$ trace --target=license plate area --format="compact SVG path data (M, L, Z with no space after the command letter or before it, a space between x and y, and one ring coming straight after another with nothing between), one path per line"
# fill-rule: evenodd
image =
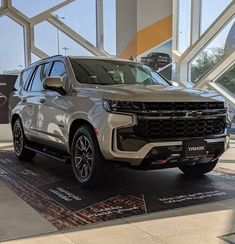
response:
M187 158L196 158L205 157L206 155L206 149L207 143L205 141L201 140L197 140L193 141L185 141L183 144L184 157Z

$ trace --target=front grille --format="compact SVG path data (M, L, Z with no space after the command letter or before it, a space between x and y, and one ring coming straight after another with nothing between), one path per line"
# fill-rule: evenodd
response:
M224 117L219 118L211 119L181 119L173 120L169 119L165 120L146 120L146 119L138 121L138 125L134 126L134 134L138 137L149 139L168 139L173 138L196 137L202 137L214 135L223 134L226 126L226 121Z
M123 103L121 102L118 107L118 111L128 111L135 115L136 120L137 118L136 124L129 127L119 128L117 130L117 145L120 150L129 151L137 151L147 143L164 140L179 140L199 138L207 138L224 134L226 127L226 121L227 111L224 106L224 102L188 102L190 103L179 102L171 103L173 102L153 103L149 102L145 103L135 102L127 102Z
M170 119L166 120L153 120L139 119L138 124L130 127L125 127L117 129L117 145L119 150L124 151L137 151L141 148L148 143L153 142L165 140L181 140L199 138L209 138L213 136L224 134L226 126L226 117L221 117L213 119L180 119L174 120Z

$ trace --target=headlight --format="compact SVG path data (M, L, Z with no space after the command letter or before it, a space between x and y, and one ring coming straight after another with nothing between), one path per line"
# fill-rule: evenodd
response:
M103 105L104 109L108 112L116 112L133 113L138 111L142 111L145 110L144 105L145 104L140 102L124 101L119 101L104 99L103 101Z

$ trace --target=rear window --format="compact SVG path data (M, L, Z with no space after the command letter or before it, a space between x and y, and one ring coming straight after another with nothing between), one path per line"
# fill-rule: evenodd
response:
M155 57L165 57L170 58L170 56L168 54L164 53L153 53L152 56Z
M20 84L21 74L19 74L15 82L14 87L14 91L18 91L20 88Z
M14 86L14 90L17 91L21 88L19 87L25 86L26 82L28 81L31 76L33 68L32 68L25 70L21 72L18 76Z

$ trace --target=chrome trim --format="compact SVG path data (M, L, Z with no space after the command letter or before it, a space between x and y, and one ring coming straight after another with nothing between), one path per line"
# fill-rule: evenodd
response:
M227 109L214 109L212 110L191 110L193 111L187 110L152 110L140 111L136 110L116 111L110 111L110 113L120 114L127 115L136 115L139 117L138 118L150 120L163 119L213 119L222 117L227 116ZM186 114L184 115L176 115L177 113L180 114Z
M166 141L164 142L159 142L149 143L144 146L145 148L145 146L150 144L155 146L155 147L172 146L178 146L183 145L183 141ZM225 135L224 137L211 139L200 139L196 138L188 139L189 140L204 140L208 143L220 142L224 142L225 138ZM126 152L129 153L128 151L122 151L120 150L116 147L117 150L114 150L122 153L124 152L125 154ZM133 153L132 151L129 152ZM118 144L114 145L117 146L117 145ZM186 139L185 141L187 141Z
M227 109L208 109L206 110L152 110L140 111L136 110L136 112L145 113L191 113L198 112L203 113L218 112L222 112L227 113Z
M114 132L114 137L112 154L112 158L118 161L127 161L132 165L138 166L150 151L155 147L160 147L177 146L181 146L183 145L183 141L171 141L161 142L149 143L143 146L140 150L136 151L120 151L117 146L117 140L115 139L114 138L116 138L116 129ZM210 139L201 139L201 140L205 140L207 143L224 142L225 144L225 151L228 143L227 138L229 137L225 135L222 137ZM200 139L196 138L192 138L191 140L196 139L200 140Z
M224 117L226 116L226 114L223 114L219 115L215 115L199 116L158 116L160 117L156 116L139 116L140 119L153 120L159 120L176 119L181 119L185 120L190 119L214 119Z
M205 139L206 142L209 143L220 142L224 142L226 137L225 135L224 137L220 138L209 139Z
M145 111L141 112L138 114L139 118L144 119L152 120L157 119L201 119L208 119L213 118L211 119L227 116L227 110L225 109L219 109L217 110L191 110L193 111L185 110L181 110L173 111L167 110L155 111L151 111L149 112ZM153 116L150 114L156 114L155 116L153 115ZM144 115L147 114L148 114L148 116ZM179 114L181 115L176 115Z

